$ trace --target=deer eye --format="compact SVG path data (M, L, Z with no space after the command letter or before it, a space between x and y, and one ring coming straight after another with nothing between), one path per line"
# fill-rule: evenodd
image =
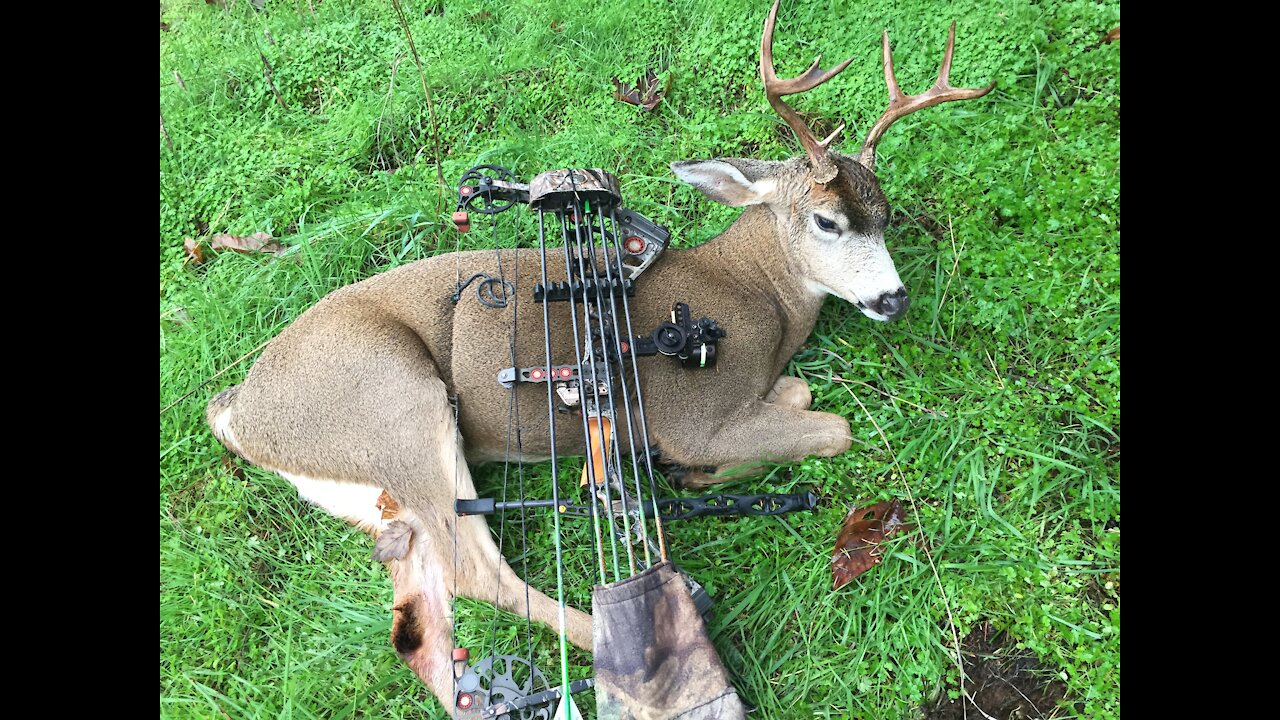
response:
M834 232L837 230L837 226L835 222L821 215L815 214L814 217L816 224L823 230L829 232Z

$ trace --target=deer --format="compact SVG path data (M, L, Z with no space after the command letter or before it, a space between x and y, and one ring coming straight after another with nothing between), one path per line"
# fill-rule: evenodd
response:
M493 270L495 250L438 255L386 271L329 293L270 341L242 382L218 393L207 404L206 418L216 438L240 458L288 479L303 499L364 530L375 538L374 559L387 563L395 591L391 639L396 652L448 708L453 688L449 663L451 600L455 594L488 602L558 628L557 601L526 585L501 555L483 516L457 516L454 499L477 497L470 466L502 460L507 449L507 392L528 393L522 401L536 408L541 390L529 386L505 390L494 378L510 357L509 338L496 328L512 327L512 308L496 309L468 300L451 303L458 277ZM876 145L897 119L936 104L981 97L994 88L955 88L949 82L956 33L952 22L937 82L923 94L905 95L896 82L887 31L881 41L889 104L854 156L831 149L844 124L820 141L784 97L814 89L841 73L854 58L822 71L818 59L799 77L778 78L771 52L779 0L775 0L763 26L759 67L768 104L794 132L805 153L782 161L724 157L671 163L674 175L713 201L744 210L722 234L697 247L667 250L645 273L631 306L638 325L650 328L668 318L673 298L689 298L728 331L715 370L692 372L652 356L639 363L651 440L664 462L685 468L684 486L704 486L747 474L766 464L840 455L852 446L850 422L838 415L813 409L807 382L782 372L807 339L828 296L841 298L875 321L894 321L907 311L910 299L883 240L890 210L875 173ZM585 454L584 439L571 431L575 418L522 417L522 460L538 462L551 456L550 424L566 423L555 448L562 455ZM537 258L503 249L500 253L516 293L526 293L540 280ZM538 359L544 339L539 312L525 312L514 325L516 355ZM591 615L569 607L565 627L570 643L592 649ZM551 346L571 347L567 311L552 309Z

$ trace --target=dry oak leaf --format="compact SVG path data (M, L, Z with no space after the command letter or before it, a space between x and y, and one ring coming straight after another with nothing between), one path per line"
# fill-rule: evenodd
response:
M880 562L882 558L882 548L885 541L902 532L911 530L913 526L904 523L905 513L900 501L896 499L878 503L869 507L855 508L848 513L838 536L832 558L833 589L838 589Z
M638 106L647 111L652 111L665 95L671 85L671 75L669 74L666 82L659 89L659 81L655 72L651 68L639 79L635 88L621 82L617 76L611 77L615 87L614 98L621 102Z
M224 234L214 235L209 246L214 250L228 250L248 254L259 252L274 254L285 249L266 232L259 232L246 237Z

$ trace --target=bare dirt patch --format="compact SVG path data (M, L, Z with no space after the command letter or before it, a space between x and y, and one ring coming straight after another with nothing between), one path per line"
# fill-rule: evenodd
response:
M968 720L985 716L1001 720L1023 720L1064 717L1072 714L1058 706L1065 694L1065 686L1058 680L1030 654L1016 649L1016 640L984 622L965 639L961 647L967 679L965 685L968 696L953 700L945 693L937 700L925 707L925 720Z

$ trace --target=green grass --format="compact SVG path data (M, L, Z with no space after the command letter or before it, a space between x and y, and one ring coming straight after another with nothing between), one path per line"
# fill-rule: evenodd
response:
M794 101L821 132L843 119L864 132L884 106L878 34L889 28L903 89L919 92L933 80L950 18L958 19L955 84L999 83L987 98L926 110L896 124L880 145L878 173L896 215L887 239L914 306L901 322L880 325L833 299L789 371L810 381L817 409L840 413L853 423L855 449L837 458L808 460L731 489L789 491L814 486L827 500L820 512L789 517L691 521L669 528L675 556L719 598L711 632L742 693L768 717L910 718L923 701L956 685L951 622L961 637L985 618L1006 630L1064 680L1087 718L1119 715L1119 46L1099 41L1119 20L1119 2L861 2L832 15L828 3L785 1L775 49L780 74L798 74L815 53L856 59L838 79ZM389 2L283 2L219 8L191 0L165 5L160 43L160 106L173 148L160 139L160 401L163 408L257 347L329 291L377 272L455 248L446 206L438 215L430 126L418 74ZM438 117L443 173L450 182L478 161L504 164L527 177L550 167L599 166L618 173L629 205L673 230L676 246L697 245L723 230L738 212L712 204L669 174L669 161L714 156L788 157L798 148L762 98L755 64L766 1L619 0L596 3L474 0L468 4L415 1L404 4ZM389 647L391 585L364 535L302 502L282 478L233 462L203 424L203 402L249 370L246 360L160 416L161 715L165 717L443 717L443 711ZM829 553L848 504L911 497L920 535L896 541L885 562L838 592L830 591ZM271 232L290 248L281 258L224 255L198 268L184 263L182 240L209 232ZM611 74L630 82L650 66L675 76L669 96L650 115L612 100ZM546 516L530 527L530 581L546 591L554 587ZM482 603L459 603L461 640L476 647L490 643L491 608ZM589 606L590 556L572 550L566 570L574 603ZM533 636L545 670L553 671L554 635L537 629ZM518 619L505 615L497 642L518 648ZM504 551L520 572L519 533L507 524ZM263 79L259 48L271 62L284 110ZM477 473L481 492L500 492L500 477L488 468ZM530 494L549 494L548 473L532 471ZM576 673L589 674L589 655L574 653ZM931 548L935 574L917 540Z

